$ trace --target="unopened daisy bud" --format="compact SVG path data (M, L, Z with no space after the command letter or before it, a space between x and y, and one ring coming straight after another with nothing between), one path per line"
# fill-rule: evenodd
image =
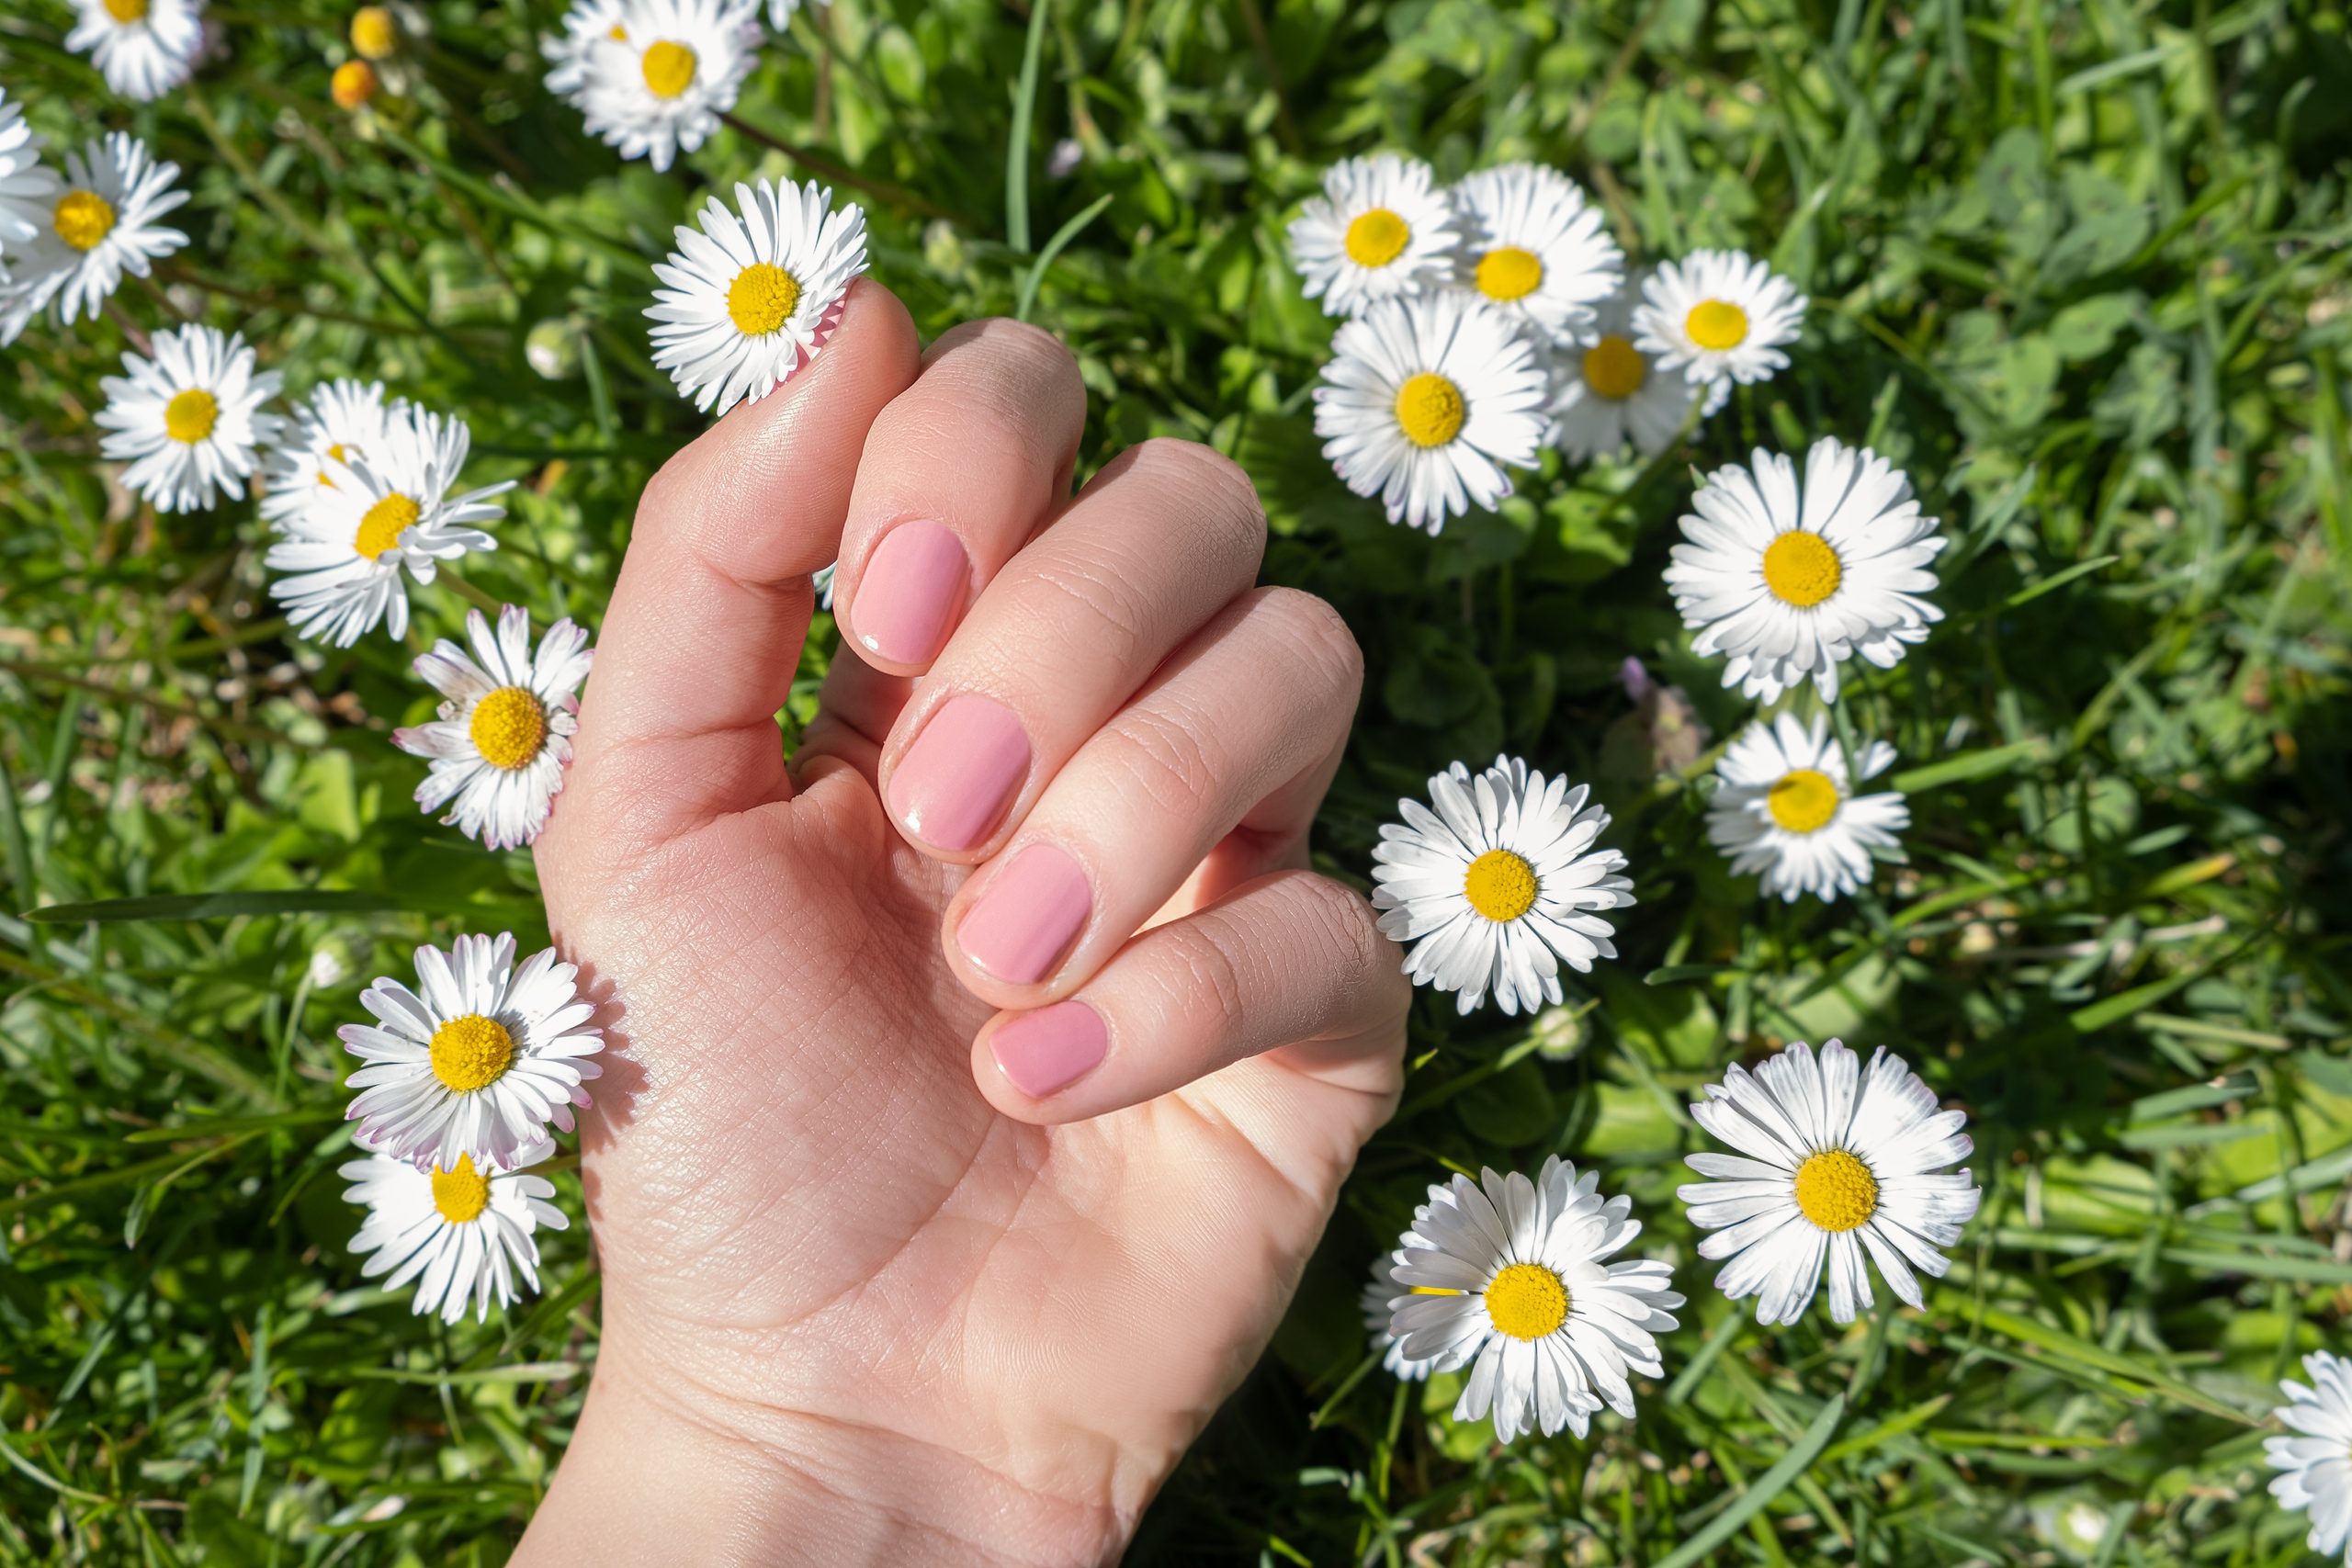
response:
M347 1051L368 1063L347 1081L360 1091L347 1111L364 1147L432 1169L454 1170L461 1156L512 1167L553 1126L568 1133L574 1125L572 1108L591 1103L582 1083L602 1076L592 1057L604 1048L593 1005L576 998L576 968L546 949L516 967L514 937L460 936L448 953L428 945L415 950L419 989L379 976L358 998L379 1024L345 1026L337 1032Z
M356 53L365 61L380 61L390 57L397 50L399 39L398 23L388 7L378 5L363 6L353 13L348 28L349 41Z
M1381 931L1409 945L1404 966L1415 982L1457 994L1458 1010L1466 1014L1480 1006L1489 992L1507 1015L1562 1002L1561 964L1589 972L1597 957L1614 957L1613 927L1597 912L1634 903L1623 853L1593 847L1611 819L1606 810L1588 804L1588 788L1531 771L1521 759L1502 757L1475 778L1460 761L1430 780L1431 804L1400 800L1404 825L1384 825L1373 871Z
M537 374L548 380L567 379L577 373L581 362L580 330L575 322L562 318L551 318L537 323L526 335L525 346L526 360Z
M1630 1420L1635 1413L1630 1377L1664 1375L1656 1336L1674 1330L1684 1298L1671 1289L1671 1269L1662 1261L1606 1262L1642 1233L1624 1196L1604 1199L1597 1192L1598 1177L1554 1156L1534 1178L1484 1169L1478 1183L1458 1175L1423 1206L1392 1258L1390 1328L1400 1359L1444 1371L1471 1367L1453 1414L1455 1420L1492 1419L1497 1437L1505 1443L1532 1429L1587 1436L1591 1416L1605 1407Z
M495 630L479 609L468 613L469 650L446 638L414 662L415 672L443 695L436 721L393 732L398 749L432 761L428 778L415 792L416 804L428 814L449 807L443 819L493 850L528 845L539 835L562 788L576 727L576 694L592 663L587 632L566 618L551 626L532 652L526 612L511 605L503 607Z
M356 110L369 101L379 90L379 81L374 69L365 59L352 59L335 67L331 78L331 95L337 107L347 111Z
M413 1313L438 1313L447 1323L459 1322L470 1303L478 1320L485 1318L493 1298L501 1307L538 1290L536 1228L568 1229L568 1220L550 1201L554 1187L544 1178L520 1171L554 1155L553 1144L541 1140L518 1151L513 1162L478 1161L463 1154L446 1166L426 1169L379 1154L339 1166L339 1174L353 1183L344 1196L369 1212L350 1247L369 1257L362 1275L390 1274L383 1283L393 1290L418 1279Z

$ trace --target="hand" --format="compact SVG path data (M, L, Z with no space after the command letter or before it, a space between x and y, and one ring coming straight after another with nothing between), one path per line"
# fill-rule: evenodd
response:
M1159 1482L1268 1340L1361 1145L1394 1108L1408 989L1362 897L1304 870L1308 826L1340 756L1362 680L1359 650L1334 610L1302 592L1255 588L1265 524L1245 476L1204 446L1158 440L1126 452L1069 499L1086 400L1072 357L1046 333L1000 320L955 330L923 354L901 304L865 280L820 356L766 400L741 407L671 462L647 489L585 696L576 759L537 855L558 944L602 1003L610 1043L582 1168L604 1278L602 1346L583 1418L517 1562L1071 1563L1115 1559ZM812 610L808 577L839 551L842 643L815 719L788 770L776 728Z

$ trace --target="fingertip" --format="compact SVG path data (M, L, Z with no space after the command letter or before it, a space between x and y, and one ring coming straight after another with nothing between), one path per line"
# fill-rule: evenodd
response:
M1042 1125L1082 1119L1095 1111L1060 1098L1102 1066L1110 1050L1109 1028L1101 1015L1084 1001L1070 999L1026 1012L1001 1014L973 1043L973 1069L977 1087L998 1111L1017 1120Z

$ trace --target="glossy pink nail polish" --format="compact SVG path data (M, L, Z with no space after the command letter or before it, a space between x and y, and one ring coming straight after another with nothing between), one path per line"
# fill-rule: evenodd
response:
M1107 1032L1100 1017L1085 1004L1071 999L1023 1015L1000 1028L990 1039L990 1048L1000 1068L1015 1088L1032 1098L1044 1098L1067 1087L1100 1063L1107 1052Z
M936 711L894 769L888 791L891 807L905 829L921 841L945 850L965 850L984 841L996 827L1026 777L1031 757L1030 743L1019 720L1006 707L987 698L967 694L955 697Z
M966 912L956 927L956 941L970 962L997 979L1020 986L1033 983L1048 973L1085 923L1091 908L1091 888L1083 870L1069 853L1053 844L1040 842L1028 846L1016 854Z
M900 524L882 537L861 574L850 609L858 642L880 659L897 663L922 664L936 655L968 592L971 566L957 536L934 522L917 520Z

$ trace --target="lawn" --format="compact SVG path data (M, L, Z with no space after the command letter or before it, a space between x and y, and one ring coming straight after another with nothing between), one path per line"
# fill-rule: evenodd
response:
M331 101L349 12L328 0L214 0L219 48L187 87L134 105L65 49L62 0L30 0L0 17L0 84L53 145L129 129L185 170L187 246L96 322L36 325L0 358L0 1562L485 1565L503 1562L562 1450L597 1351L597 1275L583 1225L550 1238L542 1298L447 1330L361 1277L335 1166L350 1156L337 1027L419 942L511 928L529 952L547 940L528 852L488 853L412 805L424 765L389 742L434 706L408 661L481 602L598 621L647 477L707 423L652 365L644 311L673 230L708 192L759 175L823 179L866 208L873 267L932 335L968 317L1021 313L1070 344L1092 398L1080 474L1154 434L1209 442L1247 466L1273 528L1265 575L1339 604L1366 649L1366 698L1315 845L1319 867L1367 891L1377 829L1446 764L1511 752L1597 786L1638 892L1609 960L1533 1020L1419 998L1403 1108L1366 1152L1274 1347L1147 1515L1135 1563L2300 1563L2307 1524L2264 1494L2276 1383L2308 1349L2352 1350L2352 520L2343 380L2352 365L2352 48L2331 0L1630 0L1614 6L1319 0L838 0L770 41L728 128L665 174L615 157L541 82L555 0L421 0L363 112ZM1345 491L1319 453L1310 399L1333 329L1288 262L1283 228L1334 160L1390 148L1451 178L1511 158L1552 164L1586 186L1636 262L1734 246L1768 259L1812 299L1791 363L1655 460L1544 465L1432 540ZM1705 837L1715 757L1755 711L1691 646L1661 577L1701 474L1827 435L1872 447L1906 470L1945 535L1937 630L1891 671L1853 665L1836 724L1894 744L1908 853L1852 899L1767 903ZM269 599L253 503L163 516L119 488L93 420L129 333L179 316L242 331L293 389L355 374L471 423L473 482L516 479L499 548L414 594L411 632L340 649L295 638ZM1718 1292L1677 1201L1701 1086L1787 1040L1890 1045L1971 1121L1984 1202L1926 1306L1768 1329ZM1432 1179L1562 1152L1630 1195L1690 1303L1634 1418L1508 1446L1449 1415L1459 1379L1400 1385L1367 1348L1355 1295ZM820 625L785 728L807 721L833 641Z

